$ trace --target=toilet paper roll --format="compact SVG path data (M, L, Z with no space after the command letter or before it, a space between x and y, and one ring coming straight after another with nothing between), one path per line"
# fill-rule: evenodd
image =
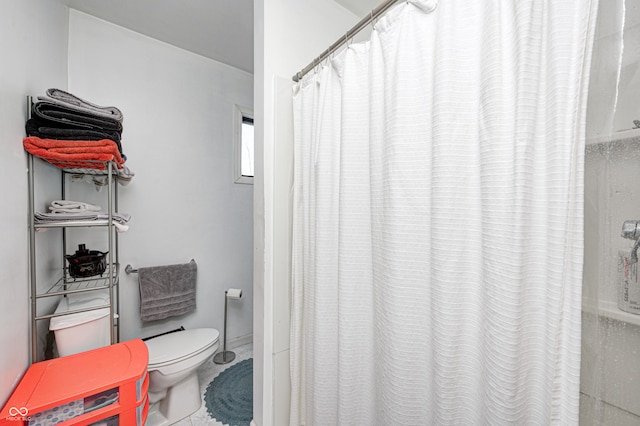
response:
M240 299L242 296L242 290L240 289L236 289L232 288L227 290L227 297L230 299Z

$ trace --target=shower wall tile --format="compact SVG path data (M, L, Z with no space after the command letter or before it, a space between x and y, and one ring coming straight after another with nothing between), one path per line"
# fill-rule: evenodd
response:
M625 30L629 28L640 24L640 3L636 0L627 0L625 7L626 7L625 14Z
M636 61L623 67L621 71L618 106L615 117L614 124L614 128L618 131L629 130L636 127L633 120L640 120L640 61ZM637 31L637 36L640 37L640 31Z
M640 145L637 140L620 142L604 143L587 147L585 166L585 246L583 300L585 305L593 305L601 301L617 302L617 253L619 249L629 249L634 242L620 238L622 222L628 219L640 219ZM636 415L640 416L640 372L640 326L596 316L586 311L583 313L581 391L593 401L582 401L581 414L581 425L613 425L640 424ZM592 402L602 400L599 406Z
M617 142L592 146L587 149L585 161L585 246L584 299L617 301L617 262L618 250L631 248L634 242L619 237L623 220L640 220L640 166L640 144Z
M640 416L640 365L638 361L640 356L640 327L611 320L603 320L601 331L601 356L604 360L602 371L603 376L601 386L604 401Z
M606 1L601 1L599 5L598 17L595 36L598 39L618 32L621 30L622 16L624 5L624 0L608 0Z
M587 114L587 136L592 137L617 131L627 130L633 127L633 120L640 119L640 105L638 101L640 93L640 2L628 0L613 0L608 2L601 1L599 10L593 51L589 92L589 104ZM622 54L622 64L619 70L620 54ZM618 86L618 72L620 74Z
M604 161L598 152L591 153L587 151L585 162L585 187L584 210L584 222L585 226L584 247L583 292L583 303L594 304L598 299L598 294L600 278L601 252L603 233L601 229L601 212L605 211L605 204L608 199L603 192L603 186L600 177L603 173Z
M583 314L583 324L582 355L581 378L581 392L587 396L619 408L640 417L640 364L638 358L640 351L640 327L604 318L595 319L595 315ZM617 425L611 418L606 424Z
M583 312L582 317L582 326L581 355L581 366L580 391L584 394L590 397L594 397L599 394L598 389L599 379L601 375L600 370L597 369L598 365L598 356L601 345L598 338L598 317L588 312Z
M604 417L608 421L603 425L628 426L636 426L640 425L640 416L635 415L608 404L604 404Z
M640 417L614 406L581 394L580 399L580 414L579 425L616 426L638 426L640 423Z
M630 26L626 26L624 33L624 45L623 50L624 52L622 65L624 66L640 61L640 41L639 37L640 31L640 23Z
M614 128L617 130L627 130L634 127L633 120L640 120L640 23L632 26L626 26L624 34L624 49L619 87L619 98L616 112Z
M617 32L598 39L594 41L589 87L589 97L587 113L587 137L611 133L617 96L617 80L622 34Z

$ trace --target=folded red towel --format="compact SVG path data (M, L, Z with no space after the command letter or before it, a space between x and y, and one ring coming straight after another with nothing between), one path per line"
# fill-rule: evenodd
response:
M106 162L113 161L119 169L123 167L124 161L119 152L117 144L114 141L106 139L95 141L86 141L43 139L33 136L24 138L23 143L24 149L28 152L60 168L74 168L97 169L102 170L106 168Z

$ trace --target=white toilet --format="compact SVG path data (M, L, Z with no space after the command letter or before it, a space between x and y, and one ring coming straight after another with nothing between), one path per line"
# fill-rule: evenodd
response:
M149 352L149 388L148 392L150 407L146 425L155 426L172 424L190 415L199 409L202 402L199 383L196 370L213 356L219 346L219 332L211 328L199 328L170 333L145 341Z
M199 409L202 403L196 369L212 358L219 346L219 331L211 328L201 328L169 333L145 341L149 352L149 361L148 365L149 379L148 395L150 406L146 424L150 426L170 425L188 416ZM55 332L58 351L62 356L68 355L109 345L110 339L108 315L110 309L101 309L51 318L50 329ZM97 292L70 294L59 302L56 314L72 310L108 305L108 295Z

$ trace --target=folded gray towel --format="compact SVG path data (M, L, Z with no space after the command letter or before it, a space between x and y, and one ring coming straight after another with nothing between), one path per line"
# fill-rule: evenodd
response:
M89 102L70 93L56 88L51 88L46 91L46 97L38 97L39 100L46 100L50 102L59 104L83 112L88 112L100 116L113 119L122 122L123 118L122 112L117 108L113 106L102 106Z
M141 317L144 322L158 320L191 312L196 309L196 292L197 264L193 260L186 264L170 265L142 268L138 268L138 274L140 293L140 299Z

